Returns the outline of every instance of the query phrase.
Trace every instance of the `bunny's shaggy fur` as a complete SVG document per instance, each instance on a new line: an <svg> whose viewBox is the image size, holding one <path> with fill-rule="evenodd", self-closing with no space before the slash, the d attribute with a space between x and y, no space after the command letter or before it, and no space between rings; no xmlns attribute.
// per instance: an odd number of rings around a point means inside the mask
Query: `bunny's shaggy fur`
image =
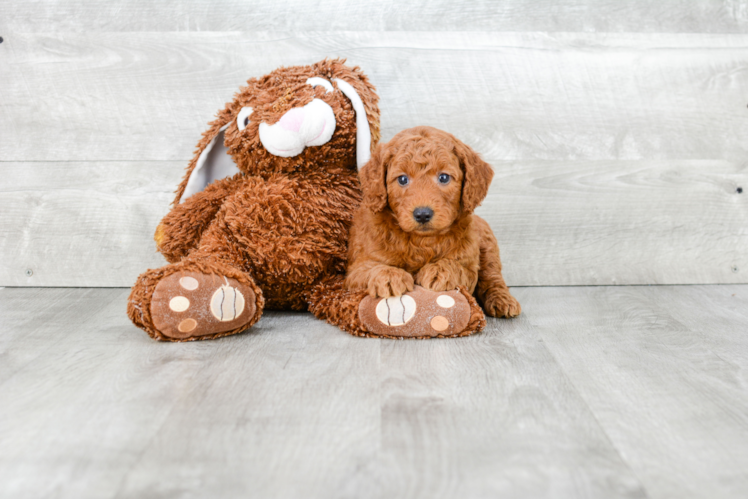
<svg viewBox="0 0 748 500"><path fill-rule="evenodd" d="M155 339L177 341L215 338L240 332L258 321L264 308L314 311L320 317L336 317L341 307L354 305L346 302L360 300L342 290L347 250L348 232L354 208L360 203L361 195L357 173L357 118L351 99L340 90L339 79L353 87L363 103L373 146L379 139L378 97L373 86L360 69L346 66L342 60L325 60L313 65L281 68L263 77L250 79L209 125L177 191L173 207L158 226L155 237L158 249L170 263L162 268L149 270L141 275L133 287L128 303L128 314L133 322ZM298 156L282 157L269 153L260 139L259 126L276 124L288 111L305 106L315 99L320 100L332 109L337 124L331 139L323 145L306 147ZM239 170L237 175L210 183L205 189L184 199L185 189L202 153L222 131L225 137L224 144ZM242 292L246 303L243 324L229 329L221 311L214 321L208 314L210 304L196 304L195 293L215 284L222 283ZM171 311L157 311L153 303L155 289L167 279L177 301ZM241 110L251 107L252 112L243 129L237 119ZM327 80L331 89L308 84L310 78ZM171 325L168 330L158 325L185 320L186 327ZM191 286L178 294L183 278ZM217 323L217 328L200 328L209 322ZM160 286L167 301L169 291Z"/></svg>

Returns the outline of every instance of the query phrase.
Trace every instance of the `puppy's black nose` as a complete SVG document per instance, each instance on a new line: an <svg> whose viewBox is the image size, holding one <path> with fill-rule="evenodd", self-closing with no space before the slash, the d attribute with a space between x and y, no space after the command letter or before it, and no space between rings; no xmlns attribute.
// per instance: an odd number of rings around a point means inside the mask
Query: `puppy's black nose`
<svg viewBox="0 0 748 500"><path fill-rule="evenodd" d="M413 212L413 216L416 221L421 224L425 224L431 220L434 214L433 210L428 207L416 207Z"/></svg>

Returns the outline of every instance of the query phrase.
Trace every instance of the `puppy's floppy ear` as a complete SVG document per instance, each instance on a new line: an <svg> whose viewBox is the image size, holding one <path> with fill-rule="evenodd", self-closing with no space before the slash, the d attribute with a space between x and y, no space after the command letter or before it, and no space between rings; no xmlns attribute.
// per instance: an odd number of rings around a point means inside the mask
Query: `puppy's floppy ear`
<svg viewBox="0 0 748 500"><path fill-rule="evenodd" d="M387 168L386 164L387 160L391 155L385 152L385 145L379 143L376 147L369 161L362 166L359 171L359 178L363 194L363 198L362 205L374 212L382 211L387 205L387 187L386 182Z"/></svg>
<svg viewBox="0 0 748 500"><path fill-rule="evenodd" d="M471 148L455 138L454 151L460 162L464 174L462 192L461 198L463 211L469 213L479 206L487 194L492 179L494 174L492 167L487 163Z"/></svg>

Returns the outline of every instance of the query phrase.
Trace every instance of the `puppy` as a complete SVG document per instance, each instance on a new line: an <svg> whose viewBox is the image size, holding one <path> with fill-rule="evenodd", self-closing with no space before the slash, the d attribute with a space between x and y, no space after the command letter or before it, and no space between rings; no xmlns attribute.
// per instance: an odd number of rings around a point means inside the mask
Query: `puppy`
<svg viewBox="0 0 748 500"><path fill-rule="evenodd" d="M415 284L436 292L463 287L476 296L488 315L496 317L513 317L521 313L520 304L511 295L502 276L498 243L489 225L473 212L486 196L493 174L492 168L469 147L450 134L431 127L416 127L399 133L389 142L378 146L369 162L362 167L359 174L363 195L362 203L355 213L350 232L346 284L347 289L365 289L372 297L398 296L413 290Z"/></svg>

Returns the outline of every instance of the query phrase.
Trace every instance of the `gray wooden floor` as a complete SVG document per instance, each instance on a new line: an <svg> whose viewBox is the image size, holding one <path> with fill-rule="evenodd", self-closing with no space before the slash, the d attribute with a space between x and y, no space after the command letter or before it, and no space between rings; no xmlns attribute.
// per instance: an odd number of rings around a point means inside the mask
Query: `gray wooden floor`
<svg viewBox="0 0 748 500"><path fill-rule="evenodd" d="M154 342L130 324L124 312L128 289L0 288L0 496L42 497L237 496L579 496L732 497L748 495L748 285L514 288L526 312L516 320L490 320L485 333L461 340L397 341L354 338L303 313L268 313L250 333L208 342L172 344Z"/></svg>

